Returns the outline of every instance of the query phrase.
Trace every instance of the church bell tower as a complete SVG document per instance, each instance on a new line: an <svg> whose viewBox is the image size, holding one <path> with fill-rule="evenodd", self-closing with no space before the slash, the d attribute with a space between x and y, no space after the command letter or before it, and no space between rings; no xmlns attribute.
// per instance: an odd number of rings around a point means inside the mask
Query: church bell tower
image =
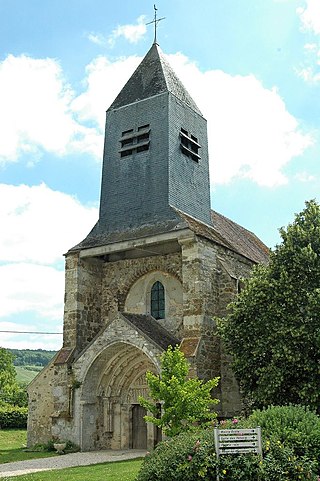
<svg viewBox="0 0 320 481"><path fill-rule="evenodd" d="M206 122L199 109L166 60L158 45L154 43L138 67L107 111L99 217L98 222L87 238L79 245L83 248L176 230L186 227L179 213L184 213L206 224L211 224L207 130Z"/></svg>

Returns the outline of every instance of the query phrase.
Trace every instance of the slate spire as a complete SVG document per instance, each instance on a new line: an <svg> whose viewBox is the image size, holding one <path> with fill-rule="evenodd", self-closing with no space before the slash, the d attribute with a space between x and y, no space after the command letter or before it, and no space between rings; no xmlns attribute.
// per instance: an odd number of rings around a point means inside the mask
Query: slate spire
<svg viewBox="0 0 320 481"><path fill-rule="evenodd" d="M106 112L106 125L99 214L99 220L85 240L74 248L84 248L124 241L180 230L186 227L187 223L180 213L184 213L206 224L211 226L208 149L206 121L192 98L169 64L157 44L153 43L146 55Z"/></svg>
<svg viewBox="0 0 320 481"><path fill-rule="evenodd" d="M166 92L170 92L200 115L203 115L192 98L165 58L159 46L155 42L142 61L116 98L109 108L111 110L161 94Z"/></svg>

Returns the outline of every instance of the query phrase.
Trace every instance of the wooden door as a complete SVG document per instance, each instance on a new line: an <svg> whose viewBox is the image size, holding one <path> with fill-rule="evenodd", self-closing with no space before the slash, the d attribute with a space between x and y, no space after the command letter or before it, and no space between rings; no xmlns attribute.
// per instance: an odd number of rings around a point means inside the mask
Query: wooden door
<svg viewBox="0 0 320 481"><path fill-rule="evenodd" d="M146 409L141 406L137 404L138 405L133 405L132 412L132 449L147 449L147 425L143 418L146 414Z"/></svg>

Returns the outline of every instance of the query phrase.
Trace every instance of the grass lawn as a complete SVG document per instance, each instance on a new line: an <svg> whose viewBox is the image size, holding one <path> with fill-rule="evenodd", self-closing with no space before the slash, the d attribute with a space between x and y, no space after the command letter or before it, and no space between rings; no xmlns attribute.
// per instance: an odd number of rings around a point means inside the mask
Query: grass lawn
<svg viewBox="0 0 320 481"><path fill-rule="evenodd" d="M82 481L134 481L141 466L142 460L134 460L115 462L79 467L69 468L60 470L46 471L15 477L1 478L1 481ZM22 429L13 429L11 430L0 430L0 463L5 463L43 457L54 456L54 452L25 452L26 438L26 430Z"/></svg>
<svg viewBox="0 0 320 481"><path fill-rule="evenodd" d="M2 478L5 481L89 481L134 481L140 468L142 460L133 460L101 464L88 466L69 468L60 470L46 471L16 477Z"/></svg>
<svg viewBox="0 0 320 481"><path fill-rule="evenodd" d="M6 463L16 461L38 458L43 457L47 457L57 455L53 452L25 452L24 450L26 447L26 439L27 435L25 429L4 429L0 431L0 463Z"/></svg>

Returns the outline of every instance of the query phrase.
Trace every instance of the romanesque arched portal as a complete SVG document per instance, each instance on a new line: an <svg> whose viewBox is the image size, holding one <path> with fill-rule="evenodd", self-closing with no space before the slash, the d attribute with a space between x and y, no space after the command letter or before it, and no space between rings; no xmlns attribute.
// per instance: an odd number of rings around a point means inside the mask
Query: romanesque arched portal
<svg viewBox="0 0 320 481"><path fill-rule="evenodd" d="M130 344L122 342L117 342L107 347L98 356L91 365L87 372L83 383L80 403L81 409L81 438L82 450L99 449L126 449L131 448L148 449L155 444L155 434L153 426L146 425L143 419L144 411L139 406L138 397L147 395L147 387L145 379L146 371L158 372L156 366L142 350Z"/></svg>

